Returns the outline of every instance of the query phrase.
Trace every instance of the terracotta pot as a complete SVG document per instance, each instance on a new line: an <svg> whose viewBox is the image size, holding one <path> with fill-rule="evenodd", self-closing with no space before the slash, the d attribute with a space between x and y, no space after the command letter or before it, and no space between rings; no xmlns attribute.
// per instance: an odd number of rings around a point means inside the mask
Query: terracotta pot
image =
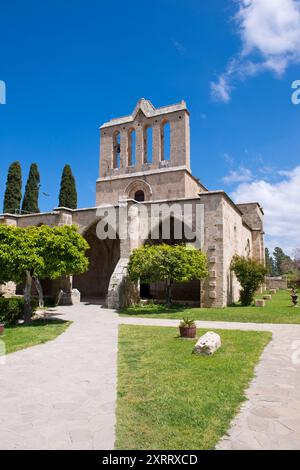
<svg viewBox="0 0 300 470"><path fill-rule="evenodd" d="M193 327L179 327L180 331L180 336L184 338L194 338L196 337L196 333L197 331L196 326L191 326Z"/></svg>
<svg viewBox="0 0 300 470"><path fill-rule="evenodd" d="M4 324L0 324L0 336L4 331Z"/></svg>

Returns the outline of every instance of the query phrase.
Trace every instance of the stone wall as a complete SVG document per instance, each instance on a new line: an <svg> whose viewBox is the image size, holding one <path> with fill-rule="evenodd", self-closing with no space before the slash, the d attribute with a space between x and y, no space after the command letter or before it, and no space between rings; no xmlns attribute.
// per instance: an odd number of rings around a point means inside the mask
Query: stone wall
<svg viewBox="0 0 300 470"><path fill-rule="evenodd" d="M8 297L12 296L16 294L16 287L15 283L11 282L10 282L0 285L0 295L3 296Z"/></svg>
<svg viewBox="0 0 300 470"><path fill-rule="evenodd" d="M288 287L288 282L286 277L266 277L266 288L269 289L287 289Z"/></svg>
<svg viewBox="0 0 300 470"><path fill-rule="evenodd" d="M227 305L231 304L239 300L240 285L235 275L231 271L230 267L232 259L236 255L247 257L252 257L253 251L252 232L243 222L241 215L237 209L232 206L225 198L223 204L223 246L224 250L223 255L223 265L222 269L223 285L223 290L222 294L224 304Z"/></svg>
<svg viewBox="0 0 300 470"><path fill-rule="evenodd" d="M197 182L187 170L178 168L179 169L162 169L155 172L136 173L130 176L122 177L114 177L97 181L96 200L96 205L107 204L118 204L120 199L134 199L134 192L140 189L144 192L146 201L153 200L153 201L178 199L188 197L195 198L200 192L204 190L200 183ZM131 191L131 187L134 182L134 191Z"/></svg>

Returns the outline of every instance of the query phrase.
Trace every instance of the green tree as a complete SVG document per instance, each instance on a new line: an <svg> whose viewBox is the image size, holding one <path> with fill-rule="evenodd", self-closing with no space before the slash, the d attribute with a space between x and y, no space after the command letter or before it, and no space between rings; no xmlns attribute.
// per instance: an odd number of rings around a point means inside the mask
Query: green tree
<svg viewBox="0 0 300 470"><path fill-rule="evenodd" d="M261 264L257 261L243 257L235 256L232 261L231 265L231 269L235 274L237 278L240 283L242 288L240 292L240 301L243 306L249 306L253 302L255 294L257 290L264 282L265 276L267 273L267 268Z"/></svg>
<svg viewBox="0 0 300 470"><path fill-rule="evenodd" d="M37 164L33 163L30 168L29 174L27 182L25 189L25 192L22 205L22 212L27 213L40 213L38 201L39 197L40 181L40 176Z"/></svg>
<svg viewBox="0 0 300 470"><path fill-rule="evenodd" d="M274 250L273 256L275 261L275 274L279 276L286 274L292 271L294 266L292 265L294 264L292 259L287 255L284 252L280 247L276 247Z"/></svg>
<svg viewBox="0 0 300 470"><path fill-rule="evenodd" d="M88 270L88 259L85 254L89 246L85 239L78 233L76 226L50 227L47 226L23 228L0 225L0 255L1 277L4 282L12 281L19 283L25 283L24 296L25 305L24 318L25 323L29 323L32 315L31 300L31 296L32 284L35 279L41 280L46 278L55 279L65 275L79 274Z"/></svg>
<svg viewBox="0 0 300 470"><path fill-rule="evenodd" d="M159 281L164 281L166 284L166 301L167 305L172 305L172 285L176 282L187 282L191 280L205 278L208 274L206 255L199 250L181 245L174 245L161 244L159 245L147 245L134 250L131 256L128 268L129 279L134 282L140 281L144 284L150 284Z"/></svg>
<svg viewBox="0 0 300 470"><path fill-rule="evenodd" d="M274 260L272 256L271 256L268 248L265 248L265 253L266 267L268 271L267 274L270 276L274 276L275 272Z"/></svg>
<svg viewBox="0 0 300 470"><path fill-rule="evenodd" d="M4 198L3 213L9 213L14 214L20 212L20 207L22 196L22 175L20 162L16 161L11 164L9 168L8 173Z"/></svg>
<svg viewBox="0 0 300 470"><path fill-rule="evenodd" d="M61 182L59 198L59 207L64 207L72 209L77 209L77 196L76 183L70 165L65 165L62 175Z"/></svg>

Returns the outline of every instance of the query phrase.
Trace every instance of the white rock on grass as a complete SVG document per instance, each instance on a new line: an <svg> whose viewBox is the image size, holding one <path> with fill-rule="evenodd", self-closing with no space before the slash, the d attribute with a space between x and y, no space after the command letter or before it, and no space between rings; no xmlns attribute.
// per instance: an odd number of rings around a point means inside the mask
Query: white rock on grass
<svg viewBox="0 0 300 470"><path fill-rule="evenodd" d="M211 355L215 353L221 346L221 340L220 336L216 333L212 332L207 332L206 334L199 338L195 346L194 350L194 354L203 355Z"/></svg>

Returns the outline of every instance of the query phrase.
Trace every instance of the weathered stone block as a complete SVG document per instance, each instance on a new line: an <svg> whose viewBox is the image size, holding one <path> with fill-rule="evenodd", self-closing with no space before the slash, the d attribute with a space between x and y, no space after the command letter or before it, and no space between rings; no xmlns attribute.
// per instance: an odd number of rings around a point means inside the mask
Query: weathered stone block
<svg viewBox="0 0 300 470"><path fill-rule="evenodd" d="M263 298L264 300L269 301L267 300L272 300L272 295L266 294L268 295L264 295Z"/></svg>
<svg viewBox="0 0 300 470"><path fill-rule="evenodd" d="M206 334L201 337L200 337L195 346L194 350L194 354L203 355L211 355L215 353L221 346L221 340L220 336L216 333L212 332L207 332Z"/></svg>
<svg viewBox="0 0 300 470"><path fill-rule="evenodd" d="M262 299L257 299L259 300L255 300L255 306L258 307L265 307L266 303L266 301Z"/></svg>
<svg viewBox="0 0 300 470"><path fill-rule="evenodd" d="M63 291L63 292L60 298L59 304L62 305L66 306L71 305L75 305L81 302L81 295L79 291L77 289L73 289L70 291Z"/></svg>

